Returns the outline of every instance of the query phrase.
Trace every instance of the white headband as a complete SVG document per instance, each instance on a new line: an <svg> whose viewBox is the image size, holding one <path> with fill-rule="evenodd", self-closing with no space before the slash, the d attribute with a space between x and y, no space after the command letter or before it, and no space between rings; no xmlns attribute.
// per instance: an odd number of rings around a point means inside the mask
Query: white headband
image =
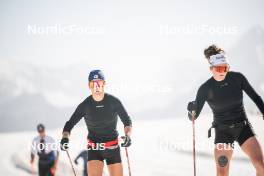
<svg viewBox="0 0 264 176"><path fill-rule="evenodd" d="M216 66L222 64L228 64L226 57L224 53L219 53L221 54L218 54L210 56L209 62L211 66Z"/></svg>

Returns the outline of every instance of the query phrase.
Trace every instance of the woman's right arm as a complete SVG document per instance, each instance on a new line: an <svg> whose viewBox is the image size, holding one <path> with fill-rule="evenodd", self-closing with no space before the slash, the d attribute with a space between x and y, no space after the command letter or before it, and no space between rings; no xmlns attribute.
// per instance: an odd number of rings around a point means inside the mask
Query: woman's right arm
<svg viewBox="0 0 264 176"><path fill-rule="evenodd" d="M195 112L195 116L197 119L200 114L202 110L204 105L207 98L207 89L205 85L202 85L198 90L195 101L197 105L197 108Z"/></svg>

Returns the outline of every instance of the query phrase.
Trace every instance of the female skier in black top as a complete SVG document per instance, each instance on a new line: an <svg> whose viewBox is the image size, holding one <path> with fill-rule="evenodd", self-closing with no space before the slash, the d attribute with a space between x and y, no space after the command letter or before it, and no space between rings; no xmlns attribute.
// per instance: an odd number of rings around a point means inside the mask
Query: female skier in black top
<svg viewBox="0 0 264 176"><path fill-rule="evenodd" d="M210 69L213 75L210 79L200 86L195 101L189 103L187 108L188 110L190 119L194 116L195 120L198 117L203 107L205 102L207 102L212 110L213 111L214 119L212 128L215 128L215 153L214 151L217 171L217 176L228 176L229 172L229 166L233 151L233 147L234 141L238 142L242 150L248 155L256 170L257 176L264 176L264 170L263 155L261 147L248 120L243 103L243 90L254 102L264 116L264 104L261 98L252 87L244 75L238 72L233 72L229 71L229 65L226 59L225 52L220 48L214 45L213 45L204 50L204 54L210 65ZM209 136L211 131L209 130Z"/></svg>
<svg viewBox="0 0 264 176"><path fill-rule="evenodd" d="M131 120L122 104L119 99L111 95L104 92L105 80L103 73L99 70L92 70L89 75L89 87L91 91L91 95L88 97L81 103L79 105L71 117L69 121L67 121L63 129L63 136L61 142L62 150L66 150L68 148L69 138L70 133L73 127L84 117L87 126L88 132L88 164L87 164L89 176L102 176L103 171L104 161L105 160L109 170L110 176L123 176L123 171L121 161L120 150L118 142L118 133L116 129L117 125L117 116L119 116L124 125L125 136L122 137L124 141L121 145L123 147L129 147L131 144L130 134L131 132L132 124Z"/></svg>

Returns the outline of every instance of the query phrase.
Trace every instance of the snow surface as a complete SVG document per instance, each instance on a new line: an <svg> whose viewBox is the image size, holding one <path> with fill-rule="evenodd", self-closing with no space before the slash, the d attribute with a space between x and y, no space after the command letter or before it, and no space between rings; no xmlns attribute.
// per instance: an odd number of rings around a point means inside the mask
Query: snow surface
<svg viewBox="0 0 264 176"><path fill-rule="evenodd" d="M174 118L163 120L142 120L134 121L133 128L132 145L129 149L129 154L132 172L133 176L179 176L192 175L193 171L192 166L192 135L191 122L184 118ZM1 153L0 164L0 176L26 176L31 175L31 168L29 164L29 148L31 140L37 134L34 132L22 132L18 133L4 133L0 134L0 149ZM210 176L215 175L215 165L213 155L212 156L214 147L213 142L214 134L209 140L207 137L207 131L211 122L211 116L201 116L196 122L197 159L197 175ZM230 172L230 176L235 175L246 176L254 174L254 169L249 160L237 145L234 152ZM72 145L69 151L72 159L85 147L87 131L85 126L78 126L72 131L70 144ZM60 159L57 172L57 176L73 176L71 168L65 152L60 152ZM259 117L253 116L249 118L257 134L262 146L264 146L264 121ZM47 131L48 134L59 140L61 136L61 129ZM127 170L127 164L124 150L121 150L124 167L125 175L128 175ZM80 176L82 172L82 163L74 166ZM119 123L120 134L122 135L122 125ZM37 166L35 161L34 169L36 170ZM104 172L107 173L106 167Z"/></svg>

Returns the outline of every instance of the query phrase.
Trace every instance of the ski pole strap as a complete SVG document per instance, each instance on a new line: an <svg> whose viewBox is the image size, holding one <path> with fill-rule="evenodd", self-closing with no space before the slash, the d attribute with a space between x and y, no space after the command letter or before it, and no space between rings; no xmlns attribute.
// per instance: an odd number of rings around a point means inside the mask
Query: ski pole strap
<svg viewBox="0 0 264 176"><path fill-rule="evenodd" d="M212 125L208 130L208 138L212 137L211 136L211 132L212 128L214 128Z"/></svg>
<svg viewBox="0 0 264 176"><path fill-rule="evenodd" d="M212 122L212 124L210 128L208 130L208 138L212 137L211 136L211 132L212 128L216 128L216 123L214 122Z"/></svg>
<svg viewBox="0 0 264 176"><path fill-rule="evenodd" d="M217 129L215 128L222 130L230 129L235 128L237 128L245 126L249 124L248 120L244 120L244 121L236 123L230 124L226 125L228 124L223 124L217 125L213 122L211 127L209 128L208 133L208 138L212 137L211 136L211 129L213 128Z"/></svg>

